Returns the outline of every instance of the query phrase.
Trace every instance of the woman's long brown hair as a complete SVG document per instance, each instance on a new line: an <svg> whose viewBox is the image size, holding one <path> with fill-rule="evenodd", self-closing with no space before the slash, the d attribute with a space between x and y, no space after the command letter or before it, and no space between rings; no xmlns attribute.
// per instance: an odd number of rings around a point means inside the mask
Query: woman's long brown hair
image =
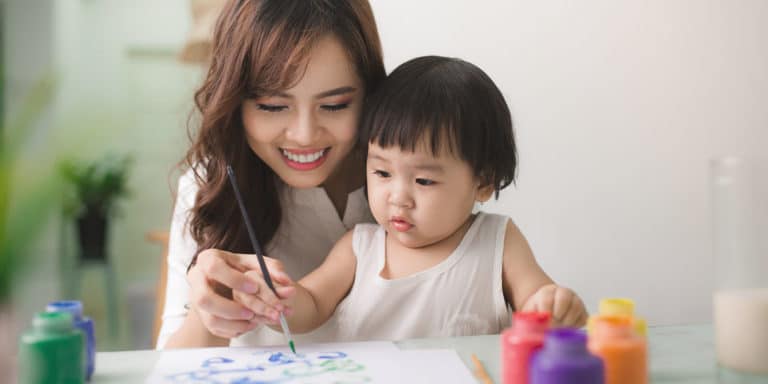
<svg viewBox="0 0 768 384"><path fill-rule="evenodd" d="M198 245L197 253L205 249L214 248L243 253L251 252L246 231L226 175L226 166L229 162L233 167L259 242L266 245L273 237L281 221L279 191L283 184L274 171L255 155L247 143L241 116L241 105L245 99L269 92L288 89L301 79L308 54L319 39L332 33L345 48L364 85L366 93L370 93L385 76L381 47L373 14L367 0L231 0L222 11L214 30L212 59L205 81L195 95L195 104L200 115L197 135L190 131L193 142L181 165L192 169L199 188L188 225L192 236Z"/></svg>

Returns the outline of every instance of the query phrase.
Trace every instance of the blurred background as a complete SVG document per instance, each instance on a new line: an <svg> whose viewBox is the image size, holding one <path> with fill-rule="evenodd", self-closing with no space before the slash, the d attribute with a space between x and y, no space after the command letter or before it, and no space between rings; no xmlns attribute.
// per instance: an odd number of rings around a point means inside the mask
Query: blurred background
<svg viewBox="0 0 768 384"><path fill-rule="evenodd" d="M625 296L636 299L638 312L653 325L711 321L711 298L715 277L711 237L710 160L731 153L756 159L766 174L768 132L768 2L762 0L693 0L621 2L611 0L522 2L518 1L371 0L383 43L387 72L414 56L433 54L461 57L482 67L499 85L511 107L519 146L520 166L518 183L483 208L512 216L528 238L542 266L556 280L577 290L593 312L600 297ZM204 75L205 36L219 2L211 0L0 0L2 71L2 113L1 213L6 217L0 273L11 277L9 288L0 292L0 310L11 311L18 329L51 300L69 298L83 299L86 313L96 320L99 350L150 348L165 237L173 202L174 168L188 145L186 126L192 107L192 95ZM72 189L74 185L108 199L106 244L102 253L97 242L85 256L81 251L79 234L88 232L78 221L89 204Z"/></svg>
<svg viewBox="0 0 768 384"><path fill-rule="evenodd" d="M3 134L19 136L24 149L17 151L10 192L10 207L14 207L42 182L33 180L16 187L17 181L33 168L39 179L60 176L59 166L66 159L81 171L79 182L87 184L86 168L91 167L93 183L109 183L108 177L124 174L126 194L115 195L115 209L109 212L105 258L94 254L84 261L79 249L79 226L70 209L73 185L62 179L46 196L58 204L38 229L40 234L27 250L10 256L29 258L13 276L12 304L15 317L21 327L50 300L73 298L83 300L86 313L95 319L99 349L149 348L151 344L156 285L163 253L163 231L167 231L173 202L174 168L187 147L186 122L192 107L192 95L204 72L203 64L181 62L179 56L192 30L192 8L189 1L10 0L0 2L2 18L4 120L9 126L34 105L35 114L21 118L30 121L23 126L5 128ZM109 157L126 157L131 159L122 165ZM11 217L22 221L25 213ZM8 132L12 128L23 131L19 133ZM98 194L100 186L90 185Z"/></svg>

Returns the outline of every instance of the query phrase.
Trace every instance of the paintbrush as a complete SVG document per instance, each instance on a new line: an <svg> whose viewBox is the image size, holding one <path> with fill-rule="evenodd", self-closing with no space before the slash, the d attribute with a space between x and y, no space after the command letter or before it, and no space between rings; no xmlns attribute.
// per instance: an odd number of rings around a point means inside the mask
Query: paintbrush
<svg viewBox="0 0 768 384"><path fill-rule="evenodd" d="M227 165L226 170L242 215L253 249L256 254L263 277L268 287L277 295L276 289L275 289L264 260L262 250L256 237L247 212L244 202L240 193L232 167ZM284 334L291 350L295 355L295 346L288 325L282 312L280 312L279 317L280 323Z"/></svg>

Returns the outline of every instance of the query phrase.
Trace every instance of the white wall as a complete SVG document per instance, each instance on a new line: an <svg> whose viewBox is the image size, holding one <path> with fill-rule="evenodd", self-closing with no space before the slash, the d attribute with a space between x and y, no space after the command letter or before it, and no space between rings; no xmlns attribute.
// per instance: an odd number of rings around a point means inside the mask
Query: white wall
<svg viewBox="0 0 768 384"><path fill-rule="evenodd" d="M381 33L388 71L414 56L433 54L461 57L480 66L497 82L512 108L519 148L520 166L517 188L505 190L500 200L485 208L512 216L528 238L541 264L554 279L579 291L592 311L600 298L619 295L634 298L651 324L709 321L714 274L711 240L708 160L715 155L734 153L758 156L767 161L768 122L768 2L761 0L544 1L519 1L371 0Z"/></svg>

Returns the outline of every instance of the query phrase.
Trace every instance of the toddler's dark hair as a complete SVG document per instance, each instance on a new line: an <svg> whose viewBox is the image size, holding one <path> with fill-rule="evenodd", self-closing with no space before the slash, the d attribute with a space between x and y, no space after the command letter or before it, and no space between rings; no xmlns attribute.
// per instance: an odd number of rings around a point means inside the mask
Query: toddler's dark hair
<svg viewBox="0 0 768 384"><path fill-rule="evenodd" d="M493 185L497 199L499 191L514 182L517 163L517 156L510 111L500 91L486 73L476 66L460 59L435 56L425 56L408 61L394 70L374 93L366 101L361 122L360 141L366 149L369 142L385 148L394 146L414 152L416 145L427 144L435 156L445 147L452 155L467 162L484 185Z"/></svg>

